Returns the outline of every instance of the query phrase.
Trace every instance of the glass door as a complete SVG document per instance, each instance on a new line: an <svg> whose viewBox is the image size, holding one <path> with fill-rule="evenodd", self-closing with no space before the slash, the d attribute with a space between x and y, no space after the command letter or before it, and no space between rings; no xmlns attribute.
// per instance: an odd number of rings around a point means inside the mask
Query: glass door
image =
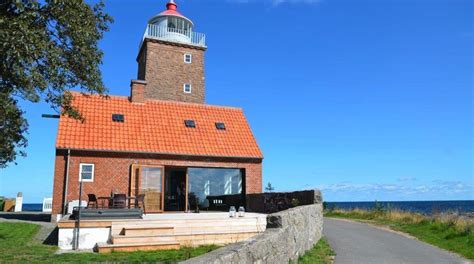
<svg viewBox="0 0 474 264"><path fill-rule="evenodd" d="M187 181L186 168L178 168L166 167L165 173L164 196L164 211L187 211Z"/></svg>
<svg viewBox="0 0 474 264"><path fill-rule="evenodd" d="M140 165L132 165L131 195L134 196L140 194L145 194L144 201L145 208L147 213L162 212L163 210L163 191L164 169L162 166Z"/></svg>

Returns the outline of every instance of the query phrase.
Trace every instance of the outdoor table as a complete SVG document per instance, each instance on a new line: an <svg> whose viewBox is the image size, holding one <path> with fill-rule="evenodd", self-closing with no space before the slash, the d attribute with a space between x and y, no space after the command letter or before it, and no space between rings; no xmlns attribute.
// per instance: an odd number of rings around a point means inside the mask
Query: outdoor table
<svg viewBox="0 0 474 264"><path fill-rule="evenodd" d="M101 201L101 208L105 208L105 201L108 201L108 205L110 205L110 203L111 197L107 197L101 196L103 197L98 197L97 200L100 201Z"/></svg>

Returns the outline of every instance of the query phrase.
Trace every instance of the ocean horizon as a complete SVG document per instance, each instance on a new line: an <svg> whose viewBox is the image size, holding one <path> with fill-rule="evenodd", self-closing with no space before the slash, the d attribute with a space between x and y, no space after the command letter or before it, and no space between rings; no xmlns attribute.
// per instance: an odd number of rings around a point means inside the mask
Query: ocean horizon
<svg viewBox="0 0 474 264"><path fill-rule="evenodd" d="M347 210L354 209L373 209L377 203L386 208L388 208L419 213L428 214L449 212L468 213L474 213L474 200L432 200L428 201L367 201L333 202L325 202L326 206L329 208L333 207ZM23 211L27 211L35 212L42 211L42 203L23 203Z"/></svg>
<svg viewBox="0 0 474 264"><path fill-rule="evenodd" d="M341 202L326 202L327 209L331 207L348 210L355 209L365 209L369 210L374 208L378 204L386 208L425 214L429 214L450 212L454 212L463 214L468 213L474 213L474 200L431 200L427 201L363 201Z"/></svg>

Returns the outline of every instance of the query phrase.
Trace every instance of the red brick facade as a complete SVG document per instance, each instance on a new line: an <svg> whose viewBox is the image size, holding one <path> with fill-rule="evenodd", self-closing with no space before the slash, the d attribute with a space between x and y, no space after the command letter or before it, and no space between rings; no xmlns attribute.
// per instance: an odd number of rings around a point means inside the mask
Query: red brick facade
<svg viewBox="0 0 474 264"><path fill-rule="evenodd" d="M83 194L82 199L87 200L87 193L93 193L99 196L109 196L113 188L117 188L119 192L125 193L129 193L130 189L131 167L132 164L150 165L158 165L165 166L186 167L192 166L198 167L239 168L245 170L245 193L259 193L262 189L262 159L256 159L211 158L197 157L186 157L124 153L88 152L71 150L69 161L69 181L67 201L78 200L79 190L79 163L91 163L95 165L94 182L83 182ZM53 197L53 215L62 213L64 194L64 189L66 170L67 151L58 149L56 154Z"/></svg>
<svg viewBox="0 0 474 264"><path fill-rule="evenodd" d="M138 79L147 81L145 89L145 98L150 99L167 100L197 103L205 103L205 97L204 57L205 48L189 45L149 39L145 39L137 59L138 65ZM192 54L192 63L184 63L184 54ZM185 93L182 86L186 83L191 85L191 93Z"/></svg>

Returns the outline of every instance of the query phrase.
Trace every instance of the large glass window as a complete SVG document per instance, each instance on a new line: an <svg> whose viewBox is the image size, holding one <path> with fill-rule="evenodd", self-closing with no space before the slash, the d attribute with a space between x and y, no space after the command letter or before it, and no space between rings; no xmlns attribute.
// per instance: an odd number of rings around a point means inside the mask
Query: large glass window
<svg viewBox="0 0 474 264"><path fill-rule="evenodd" d="M244 187L242 170L240 169L214 168L188 168L188 188L190 209L193 210L198 206L202 209L219 210L228 210L229 206L240 206L244 205Z"/></svg>

